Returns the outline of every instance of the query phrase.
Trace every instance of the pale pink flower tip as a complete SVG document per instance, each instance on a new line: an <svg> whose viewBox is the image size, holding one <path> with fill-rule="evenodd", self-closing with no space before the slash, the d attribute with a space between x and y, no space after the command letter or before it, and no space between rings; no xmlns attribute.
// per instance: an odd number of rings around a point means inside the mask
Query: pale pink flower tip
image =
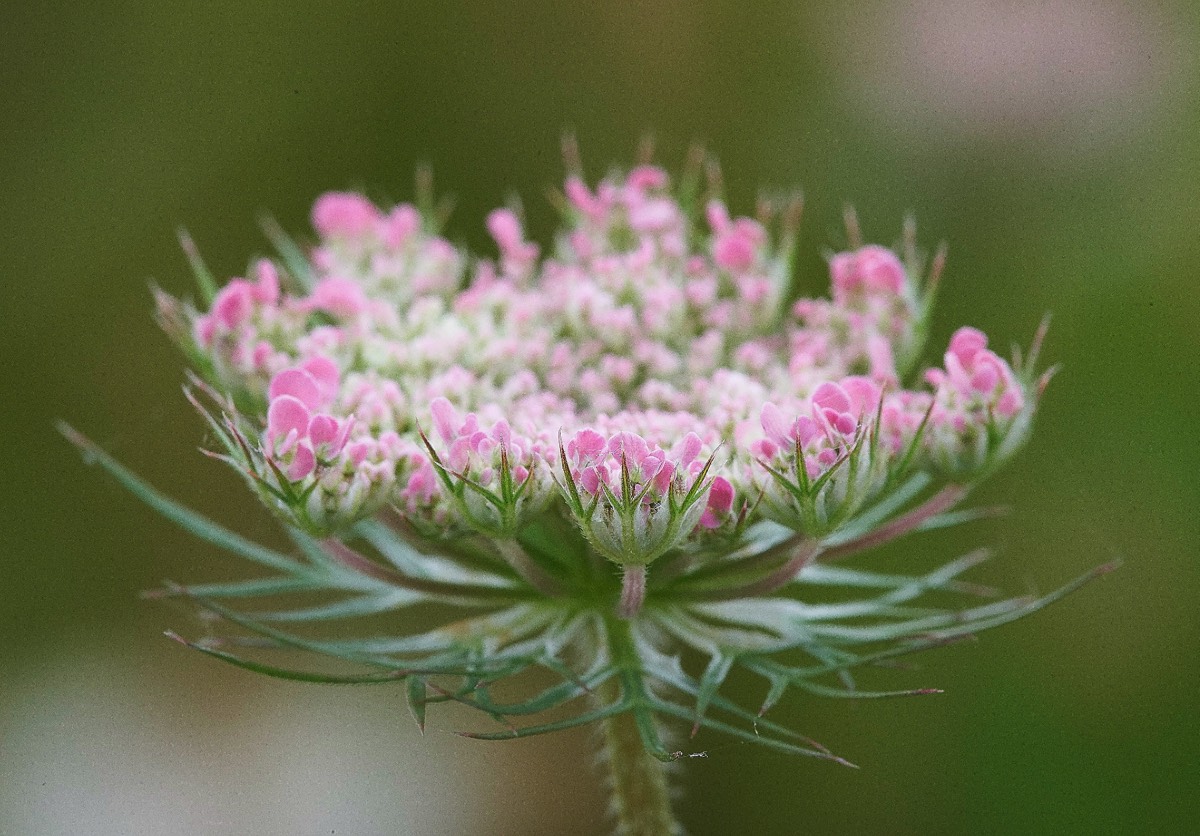
<svg viewBox="0 0 1200 836"><path fill-rule="evenodd" d="M312 210L312 224L321 236L331 238L337 237L352 238L361 237L374 230L381 216L376 206L361 194L346 192L328 192L317 199Z"/></svg>
<svg viewBox="0 0 1200 836"><path fill-rule="evenodd" d="M260 259L256 265L255 271L257 279L251 291L254 300L263 304L273 305L278 301L280 294L280 283L277 268L269 259Z"/></svg>
<svg viewBox="0 0 1200 836"><path fill-rule="evenodd" d="M217 324L227 330L233 330L250 318L253 308L254 286L242 279L233 279L217 295L212 304L211 314Z"/></svg>
<svg viewBox="0 0 1200 836"><path fill-rule="evenodd" d="M515 213L507 209L497 209L490 213L487 219L487 229L497 244L503 257L519 264L528 264L537 258L538 247L525 241L521 224Z"/></svg>
<svg viewBox="0 0 1200 836"><path fill-rule="evenodd" d="M489 232L502 250L506 251L517 248L522 242L522 232L520 223L515 213L507 209L496 209L489 214L486 223Z"/></svg>
<svg viewBox="0 0 1200 836"><path fill-rule="evenodd" d="M362 312L367 307L368 301L364 290L360 284L349 279L338 277L331 277L322 280L315 286L308 300L311 307L316 310L321 310L342 317L352 317Z"/></svg>
<svg viewBox="0 0 1200 836"><path fill-rule="evenodd" d="M603 217L605 209L603 202L592 193L581 179L577 177L571 177L566 182L564 187L566 196L573 206L584 215L598 220Z"/></svg>
<svg viewBox="0 0 1200 836"><path fill-rule="evenodd" d="M949 344L949 352L956 356L964 366L968 366L977 352L986 349L988 342L986 335L980 330L970 327L960 327L953 335Z"/></svg>
<svg viewBox="0 0 1200 836"><path fill-rule="evenodd" d="M840 253L834 256L830 263L831 276L836 298L843 298L846 294L856 292L901 294L906 282L905 269L898 257L889 249L876 245L867 245L855 251Z"/></svg>
<svg viewBox="0 0 1200 836"><path fill-rule="evenodd" d="M401 248L415 232L420 229L421 223L420 215L413 205L402 204L393 208L391 212L379 222L380 236L385 246L393 250Z"/></svg>
<svg viewBox="0 0 1200 836"><path fill-rule="evenodd" d="M630 188L641 191L666 189L669 184L669 176L665 170L656 166L642 165L632 170L627 177L626 183Z"/></svg>
<svg viewBox="0 0 1200 836"><path fill-rule="evenodd" d="M459 420L455 409L445 397L437 397L431 402L430 407L433 418L435 430L444 442L448 444L454 441L458 436L458 428Z"/></svg>

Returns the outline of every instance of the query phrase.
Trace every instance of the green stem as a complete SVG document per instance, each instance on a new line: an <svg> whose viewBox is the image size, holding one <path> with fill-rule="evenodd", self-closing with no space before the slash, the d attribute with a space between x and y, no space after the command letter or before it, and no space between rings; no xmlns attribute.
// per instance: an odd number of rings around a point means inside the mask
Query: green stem
<svg viewBox="0 0 1200 836"><path fill-rule="evenodd" d="M645 748L633 716L627 711L606 719L603 724L604 748L611 781L612 805L617 821L617 833L623 836L676 836L683 831L672 814L666 773L668 766L651 755Z"/></svg>
<svg viewBox="0 0 1200 836"><path fill-rule="evenodd" d="M667 772L671 758L659 739L654 719L647 710L648 695L641 677L640 667L629 621L610 616L604 620L606 637L613 663L624 674L604 684L600 698L606 705L624 701L630 708L603 721L603 758L609 771L612 810L617 820L616 832L622 836L677 836L684 831L672 814Z"/></svg>

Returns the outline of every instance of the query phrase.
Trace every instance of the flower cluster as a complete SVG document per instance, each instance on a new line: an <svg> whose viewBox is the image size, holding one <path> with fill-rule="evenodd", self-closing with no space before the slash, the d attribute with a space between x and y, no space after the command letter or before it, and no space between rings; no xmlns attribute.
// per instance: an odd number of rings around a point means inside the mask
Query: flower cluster
<svg viewBox="0 0 1200 836"><path fill-rule="evenodd" d="M429 702L455 700L504 723L505 731L473 735L492 740L604 722L618 795L636 773L639 797L668 802L662 771L631 763L639 750L665 762L681 755L662 737L675 720L793 753L841 760L762 715L789 690L845 696L888 696L858 689L851 671L1019 618L1055 600L1088 578L1048 595L945 607L947 595L987 596L988 590L958 578L983 557L975 552L927 572L877 573L830 564L917 530L970 518L950 509L1024 444L1047 376L1035 376L1040 332L1028 354L1006 363L972 327L954 332L941 367L919 372L942 255L925 264L908 228L900 251L860 242L856 223L847 223L849 248L829 257L830 297L799 299L791 265L799 203L762 203L753 218L732 215L714 177L704 195L695 172L675 184L664 170L645 164L590 185L573 172L556 198L563 226L544 255L513 209L496 209L486 220L495 256L475 258L443 238L428 200L383 209L357 193L326 193L312 209L317 241L308 249L273 231L280 260L262 259L218 289L188 239L184 242L204 296L199 307L158 292L158 318L195 367L190 394L221 448L212 454L233 466L288 527L299 554L285 555L241 537L165 498L71 429L66 434L136 494L198 536L272 570L267 578L164 590L192 598L237 634L188 644L210 655L259 672L307 681L404 683L419 724ZM399 635L314 640L314 624L393 612L416 604L437 604L392 622ZM334 674L286 669L233 652L265 645L339 658L366 671ZM525 701L503 702L491 686L537 666L561 678ZM757 713L723 696L722 683L734 668L765 681L768 694ZM308 599L296 609L237 610L221 602L294 595ZM544 712L558 719L518 726L514 719ZM684 668L696 657L708 660L700 674Z"/></svg>
<svg viewBox="0 0 1200 836"><path fill-rule="evenodd" d="M331 531L390 505L419 529L514 531L528 509L544 507L554 489L594 545L617 562L646 562L666 551L719 535L731 508L815 534L827 533L874 499L900 467L937 470L963 480L989 466L1019 414L1032 410L1036 397L973 328L956 333L942 369L926 373L927 390L901 384L921 348L931 284L890 249L868 244L830 257L831 299L790 299L789 231L785 217L737 218L714 196L697 213L675 196L665 170L643 165L590 188L578 176L567 179L562 203L566 225L553 254L542 261L512 210L497 210L487 218L500 258L473 260L435 233L432 222L406 203L385 211L358 194L330 193L317 200L311 220L320 238L301 275L283 276L270 260L256 264L254 279L232 279L204 311L190 311L189 350L211 382L264 421L261 461L271 463L276 492L304 498L304 509L275 505L308 526ZM642 508L634 541L610 510L635 499ZM443 452L421 439L430 426ZM694 493L685 513L672 499ZM703 483L687 484L705 462Z"/></svg>

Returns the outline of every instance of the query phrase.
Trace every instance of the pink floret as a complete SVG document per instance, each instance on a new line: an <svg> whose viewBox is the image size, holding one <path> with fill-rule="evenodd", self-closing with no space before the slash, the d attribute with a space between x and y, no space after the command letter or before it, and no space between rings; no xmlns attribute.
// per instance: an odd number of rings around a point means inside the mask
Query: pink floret
<svg viewBox="0 0 1200 836"><path fill-rule="evenodd" d="M320 235L327 238L356 238L364 236L374 230L380 218L380 212L374 204L360 194L347 192L328 192L317 199L312 210L312 224Z"/></svg>
<svg viewBox="0 0 1200 836"><path fill-rule="evenodd" d="M902 294L906 283L906 272L898 257L889 249L876 245L869 245L852 252L845 252L835 255L829 263L835 301L844 301L849 295L861 292L869 294Z"/></svg>

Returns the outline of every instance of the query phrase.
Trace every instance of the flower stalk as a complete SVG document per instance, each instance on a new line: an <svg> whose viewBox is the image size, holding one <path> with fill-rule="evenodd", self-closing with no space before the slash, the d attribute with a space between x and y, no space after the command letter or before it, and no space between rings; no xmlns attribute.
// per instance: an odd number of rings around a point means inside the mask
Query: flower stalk
<svg viewBox="0 0 1200 836"><path fill-rule="evenodd" d="M633 717L628 714L620 714L603 721L603 744L602 759L608 772L611 789L610 811L616 821L616 832L622 836L677 836L683 832L672 811L668 777L670 766L653 757L645 748Z"/></svg>

